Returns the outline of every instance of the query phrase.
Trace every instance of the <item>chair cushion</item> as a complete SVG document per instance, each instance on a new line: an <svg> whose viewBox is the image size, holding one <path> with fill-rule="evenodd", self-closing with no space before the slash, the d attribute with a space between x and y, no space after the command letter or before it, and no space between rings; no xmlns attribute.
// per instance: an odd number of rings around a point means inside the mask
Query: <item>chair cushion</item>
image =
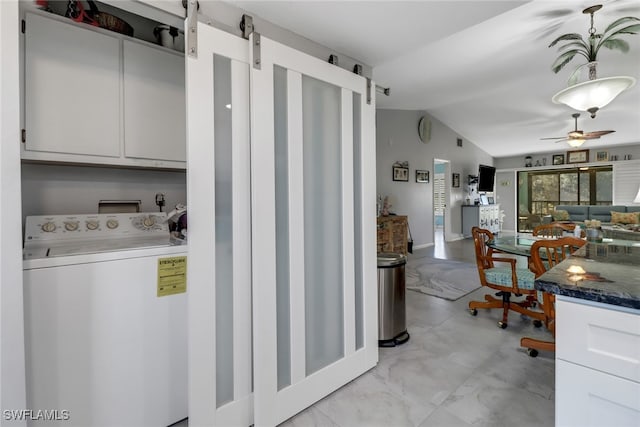
<svg viewBox="0 0 640 427"><path fill-rule="evenodd" d="M611 211L611 223L630 224L635 224L639 223L639 214L635 212L621 212Z"/></svg>
<svg viewBox="0 0 640 427"><path fill-rule="evenodd" d="M570 219L569 212L565 210L557 210L553 211L552 216L555 221L566 221Z"/></svg>
<svg viewBox="0 0 640 427"><path fill-rule="evenodd" d="M504 286L512 286L512 271L510 267L495 267L485 270L485 277L488 283ZM535 276L533 272L526 268L516 268L516 274L519 288L534 290L534 282Z"/></svg>

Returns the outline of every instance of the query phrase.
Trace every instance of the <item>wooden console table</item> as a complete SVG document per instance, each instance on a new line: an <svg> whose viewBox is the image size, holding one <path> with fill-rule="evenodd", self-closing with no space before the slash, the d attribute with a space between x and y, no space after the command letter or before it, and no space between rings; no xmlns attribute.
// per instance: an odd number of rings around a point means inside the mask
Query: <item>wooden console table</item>
<svg viewBox="0 0 640 427"><path fill-rule="evenodd" d="M377 252L389 252L407 254L408 227L407 216L381 216L377 218Z"/></svg>

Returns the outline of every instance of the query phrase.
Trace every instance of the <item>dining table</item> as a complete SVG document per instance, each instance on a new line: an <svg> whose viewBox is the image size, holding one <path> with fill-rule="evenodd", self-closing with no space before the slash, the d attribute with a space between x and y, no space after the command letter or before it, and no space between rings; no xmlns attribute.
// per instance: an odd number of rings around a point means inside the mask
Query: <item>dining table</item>
<svg viewBox="0 0 640 427"><path fill-rule="evenodd" d="M542 240L557 239L553 238L534 236L530 234L518 234L516 235L499 235L494 237L494 239L487 241L487 246L497 251L527 257L531 257L531 247L535 241ZM617 248L637 248L635 250L640 247L640 241L609 238L603 238L601 242L597 242L601 249L610 245Z"/></svg>

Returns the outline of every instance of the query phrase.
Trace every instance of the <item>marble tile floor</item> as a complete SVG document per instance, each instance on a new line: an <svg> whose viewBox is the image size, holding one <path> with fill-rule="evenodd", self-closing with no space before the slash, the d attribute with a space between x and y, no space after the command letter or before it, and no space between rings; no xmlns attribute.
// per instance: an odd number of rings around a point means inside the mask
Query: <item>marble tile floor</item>
<svg viewBox="0 0 640 427"><path fill-rule="evenodd" d="M503 331L496 326L502 314L495 310L480 310L476 317L471 316L466 309L470 300L482 299L487 289L480 289L454 302L411 291L407 291L407 328L412 337L406 344L393 348L380 348L378 365L371 370L282 424L287 427L310 426L354 427L359 426L441 426L449 427L476 426L554 426L554 354L543 352L536 358L530 358L519 345L520 338L524 335L552 339L548 331L534 328L530 320L514 312L510 314L509 327ZM466 239L415 251L412 257L433 256L475 263L472 240Z"/></svg>

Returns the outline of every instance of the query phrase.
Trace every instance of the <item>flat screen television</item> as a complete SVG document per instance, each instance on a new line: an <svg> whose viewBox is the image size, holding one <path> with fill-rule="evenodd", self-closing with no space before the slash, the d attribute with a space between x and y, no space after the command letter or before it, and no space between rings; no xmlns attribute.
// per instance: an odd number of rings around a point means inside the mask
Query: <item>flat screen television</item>
<svg viewBox="0 0 640 427"><path fill-rule="evenodd" d="M496 168L492 166L483 165L479 165L478 182L477 192L493 192L494 188L495 174Z"/></svg>

